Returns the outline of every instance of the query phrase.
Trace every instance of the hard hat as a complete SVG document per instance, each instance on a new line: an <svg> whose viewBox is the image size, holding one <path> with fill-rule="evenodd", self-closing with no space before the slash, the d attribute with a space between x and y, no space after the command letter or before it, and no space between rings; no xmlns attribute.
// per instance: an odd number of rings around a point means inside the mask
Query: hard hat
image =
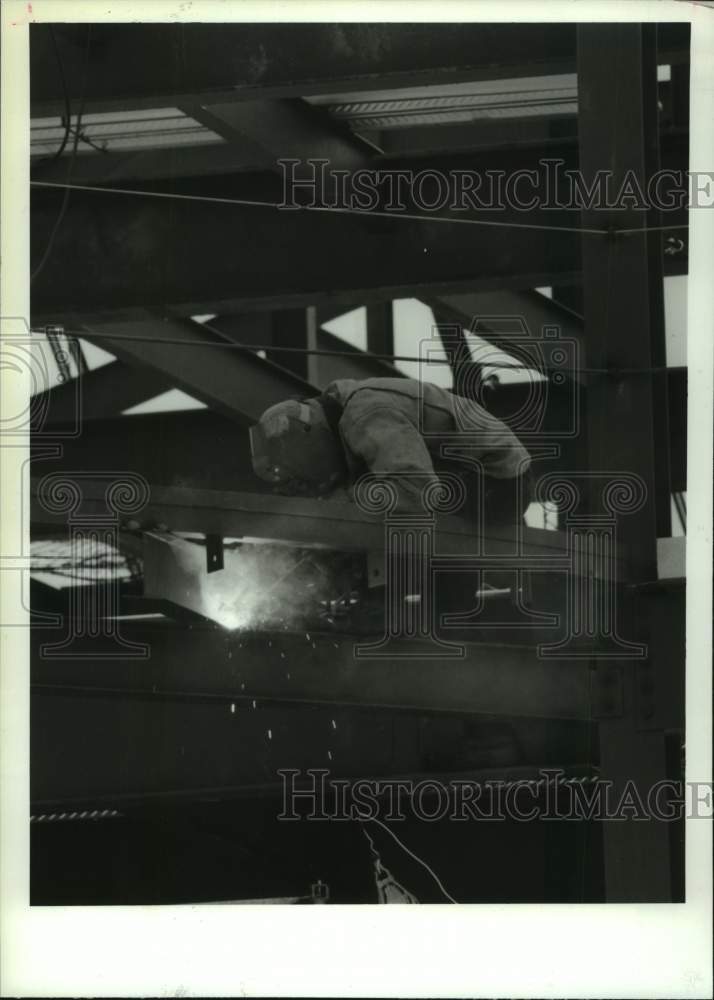
<svg viewBox="0 0 714 1000"><path fill-rule="evenodd" d="M264 412L258 423L250 429L251 450L253 469L260 478L276 487L278 491L293 494L318 495L329 492L345 474L346 466L343 449L336 435L329 426L319 400L314 399L305 401L289 400L276 404Z"/></svg>

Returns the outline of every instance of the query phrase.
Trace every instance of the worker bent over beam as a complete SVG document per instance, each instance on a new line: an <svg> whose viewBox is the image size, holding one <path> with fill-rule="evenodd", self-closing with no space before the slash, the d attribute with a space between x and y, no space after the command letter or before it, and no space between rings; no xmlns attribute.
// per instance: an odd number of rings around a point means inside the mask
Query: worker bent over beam
<svg viewBox="0 0 714 1000"><path fill-rule="evenodd" d="M420 510L424 483L438 482L439 472L456 473L465 485L468 502L460 513L476 520L482 530L492 524L517 524L532 499L531 456L509 427L476 402L430 384L402 378L373 378L360 381L347 379L334 381L317 397L301 400L289 399L268 408L250 432L253 467L257 475L281 494L320 497L346 492L354 500L353 487L362 474L371 472L392 480L397 496L397 510Z"/></svg>

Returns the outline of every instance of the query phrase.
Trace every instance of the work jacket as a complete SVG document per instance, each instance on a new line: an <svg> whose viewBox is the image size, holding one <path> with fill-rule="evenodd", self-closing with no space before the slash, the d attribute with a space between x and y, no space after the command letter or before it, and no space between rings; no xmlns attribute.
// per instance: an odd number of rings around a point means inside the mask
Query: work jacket
<svg viewBox="0 0 714 1000"><path fill-rule="evenodd" d="M530 467L530 455L509 427L474 401L453 394L432 384L405 378L372 378L364 380L341 379L327 386L322 398L328 415L341 438L352 483L365 471L387 475L397 484L402 504L413 504L423 482L436 479L437 473L448 470L479 474L501 480L515 479Z"/></svg>

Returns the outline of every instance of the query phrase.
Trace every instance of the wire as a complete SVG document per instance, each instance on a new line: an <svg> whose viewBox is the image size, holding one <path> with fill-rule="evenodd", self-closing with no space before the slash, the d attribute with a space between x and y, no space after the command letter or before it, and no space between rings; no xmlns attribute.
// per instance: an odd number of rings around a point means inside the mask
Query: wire
<svg viewBox="0 0 714 1000"><path fill-rule="evenodd" d="M364 834L368 842L373 861L377 865L381 868L382 864L381 857L375 846L373 838L371 836L365 828L362 821L360 821L363 834Z"/></svg>
<svg viewBox="0 0 714 1000"><path fill-rule="evenodd" d="M427 215L419 213L365 210L349 207L301 205L295 208L301 211L343 214L424 222L438 222L492 227L611 236L660 231L688 229L688 223L651 227L647 226L623 229L564 226L553 226L530 223L462 218L454 216ZM278 209L286 209L283 203L241 198L232 198L151 191L44 181L30 181L31 186L50 188L68 188L89 192L229 205L248 207L258 207Z"/></svg>
<svg viewBox="0 0 714 1000"><path fill-rule="evenodd" d="M612 235L626 235L642 233L659 232L675 230L688 229L690 224L684 223L682 224L675 224L652 226L616 229L612 230Z"/></svg>
<svg viewBox="0 0 714 1000"><path fill-rule="evenodd" d="M295 210L314 212L342 214L425 222L438 222L475 225L490 227L568 232L604 235L609 235L611 230L603 229L541 225L537 224L475 219L414 213L365 210L349 207L336 207L320 205L297 205ZM286 206L282 203L241 198L231 198L163 192L75 184L69 185L72 189L98 193L113 194L250 207L258 207L285 210ZM67 183L55 182L31 181L31 186L51 188L65 188Z"/></svg>
<svg viewBox="0 0 714 1000"><path fill-rule="evenodd" d="M79 131L78 137L79 141L100 153L106 155L108 154L108 149L104 146L99 145L86 135L84 131ZM73 132L76 130L70 130Z"/></svg>
<svg viewBox="0 0 714 1000"><path fill-rule="evenodd" d="M278 353L304 354L318 356L331 356L345 358L358 356L365 360L382 360L394 362L424 362L424 358L407 355L380 354L362 351L360 355L347 354L346 351L283 346L271 347L264 344L242 344L226 341L187 340L179 338L157 338L146 335L121 335L85 329L76 335L94 340L105 339L118 344L122 342L143 342L173 346L200 347L226 349L255 352L268 350ZM607 375L630 374L640 374L645 375L669 371L669 365L643 368L590 367L562 368L562 374L603 374ZM539 371L535 363L531 365L493 361L489 362L467 361L463 364L471 364L484 367L520 371ZM428 364L452 365L449 358L428 358ZM34 333L45 335L45 330L33 330ZM212 330L210 323L205 324L207 329Z"/></svg>
<svg viewBox="0 0 714 1000"><path fill-rule="evenodd" d="M65 113L62 120L65 129L63 137L59 147L52 156L44 157L37 160L32 164L33 168L45 162L56 162L62 155L69 139L71 127L71 107L68 89L62 61L52 25L47 24L58 66L62 89L65 107Z"/></svg>
<svg viewBox="0 0 714 1000"><path fill-rule="evenodd" d="M432 877L445 897L452 903L457 904L458 902L445 888L437 875L431 867L422 859L407 847L391 829L380 820L374 817L366 817L364 818L376 823L390 835L393 839L405 852L422 866ZM372 841L368 834L366 834L370 841L370 845L373 852L379 858Z"/></svg>
<svg viewBox="0 0 714 1000"><path fill-rule="evenodd" d="M32 284L44 268L51 255L55 240L67 211L72 187L69 182L75 163L81 132L81 120L84 108L86 93L87 67L88 69L92 24L88 25L84 56L82 83L82 96L76 120L73 145L67 168L67 178L64 197L54 224L49 236L45 250L39 262L31 274L30 283ZM30 181L31 186L42 182ZM68 118L69 123L71 128L71 122Z"/></svg>

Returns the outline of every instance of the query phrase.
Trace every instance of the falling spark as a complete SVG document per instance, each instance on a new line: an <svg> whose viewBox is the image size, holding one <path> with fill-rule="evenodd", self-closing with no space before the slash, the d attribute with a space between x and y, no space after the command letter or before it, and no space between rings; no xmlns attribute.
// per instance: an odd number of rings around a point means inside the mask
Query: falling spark
<svg viewBox="0 0 714 1000"><path fill-rule="evenodd" d="M256 702L254 699L252 703L252 708L255 709L256 709Z"/></svg>
<svg viewBox="0 0 714 1000"><path fill-rule="evenodd" d="M269 741L270 740L272 740L272 730L270 729L268 729L267 733Z"/></svg>
<svg viewBox="0 0 714 1000"><path fill-rule="evenodd" d="M337 726L335 721L334 718L331 722L333 730L337 730Z"/></svg>
<svg viewBox="0 0 714 1000"><path fill-rule="evenodd" d="M328 749L327 756L328 754L328 759L332 760L332 752L329 750Z"/></svg>
<svg viewBox="0 0 714 1000"><path fill-rule="evenodd" d="M230 707L230 710L231 714L235 714L235 712L236 708L235 703L232 703Z"/></svg>

